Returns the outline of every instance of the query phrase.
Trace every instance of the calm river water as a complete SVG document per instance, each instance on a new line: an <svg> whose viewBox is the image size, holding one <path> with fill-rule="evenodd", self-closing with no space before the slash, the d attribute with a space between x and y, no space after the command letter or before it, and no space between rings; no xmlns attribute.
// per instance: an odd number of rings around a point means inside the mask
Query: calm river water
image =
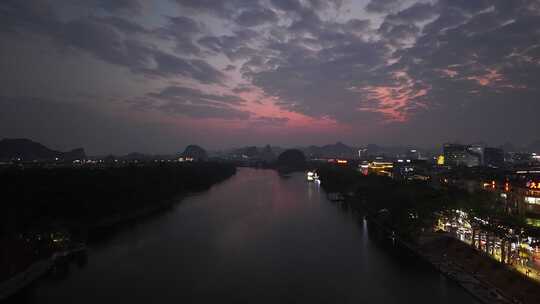
<svg viewBox="0 0 540 304"><path fill-rule="evenodd" d="M68 274L62 279L46 279L34 290L31 302L39 303L227 303L477 303L472 297L458 286L419 261L368 236L368 228L363 220L327 200L323 190L305 181L303 174L296 174L289 178L281 178L275 171L241 168L235 176L203 193L186 198L171 210L144 220L125 228L106 239L90 246L87 263L83 266L72 265Z"/></svg>

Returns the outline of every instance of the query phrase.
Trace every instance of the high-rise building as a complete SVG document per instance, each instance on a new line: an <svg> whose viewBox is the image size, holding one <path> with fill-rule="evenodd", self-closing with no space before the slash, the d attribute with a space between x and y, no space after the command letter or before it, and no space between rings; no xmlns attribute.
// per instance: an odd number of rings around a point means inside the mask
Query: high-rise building
<svg viewBox="0 0 540 304"><path fill-rule="evenodd" d="M483 154L484 156L484 165L490 167L494 167L498 168L503 166L504 164L504 152L502 149L496 148L486 147Z"/></svg>
<svg viewBox="0 0 540 304"><path fill-rule="evenodd" d="M458 144L448 144L448 143L443 145L443 153L446 165L455 166L459 166L460 163L463 163L466 157L467 153L467 146Z"/></svg>
<svg viewBox="0 0 540 304"><path fill-rule="evenodd" d="M467 148L467 150L472 157L471 156L470 160L476 164L472 166L479 166L483 164L484 160L484 147L483 147L479 145L470 145Z"/></svg>
<svg viewBox="0 0 540 304"><path fill-rule="evenodd" d="M359 159L366 159L368 155L368 149L366 148L360 148L358 151L358 155Z"/></svg>
<svg viewBox="0 0 540 304"><path fill-rule="evenodd" d="M460 166L465 166L469 167L480 166L482 163L482 158L481 147L447 143L443 145L443 150L444 160L446 165L459 167Z"/></svg>
<svg viewBox="0 0 540 304"><path fill-rule="evenodd" d="M412 149L408 151L405 158L412 159L416 160L421 158L421 156L420 152L416 149Z"/></svg>
<svg viewBox="0 0 540 304"><path fill-rule="evenodd" d="M508 152L505 158L505 160L516 165L522 165L530 163L532 159L532 154L523 152Z"/></svg>

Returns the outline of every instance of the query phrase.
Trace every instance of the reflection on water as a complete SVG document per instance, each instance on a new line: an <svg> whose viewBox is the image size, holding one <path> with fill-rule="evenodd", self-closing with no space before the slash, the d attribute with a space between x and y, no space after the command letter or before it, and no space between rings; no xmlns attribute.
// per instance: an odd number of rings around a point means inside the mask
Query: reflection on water
<svg viewBox="0 0 540 304"><path fill-rule="evenodd" d="M475 303L467 293L418 260L397 249L385 241L374 241L380 238L360 215L352 214L348 207L329 202L323 190L313 183L306 183L304 174L293 174L290 178L282 179L272 170L240 169L237 175L204 193L187 198L169 212L142 221L89 248L86 267L70 267L67 277L61 280L47 280L36 288L32 303L94 303L116 301L131 303L169 302L196 303L213 301L243 303L404 303Z"/></svg>

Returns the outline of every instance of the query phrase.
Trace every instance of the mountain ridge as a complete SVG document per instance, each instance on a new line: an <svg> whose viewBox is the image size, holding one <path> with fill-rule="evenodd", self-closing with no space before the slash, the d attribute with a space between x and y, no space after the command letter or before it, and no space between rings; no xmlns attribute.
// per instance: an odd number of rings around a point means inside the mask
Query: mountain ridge
<svg viewBox="0 0 540 304"><path fill-rule="evenodd" d="M69 160L82 159L86 158L86 154L84 148L78 148L65 152L53 150L40 143L24 138L5 138L0 140L0 159L5 160L19 159L24 161L37 160L56 160L54 159Z"/></svg>

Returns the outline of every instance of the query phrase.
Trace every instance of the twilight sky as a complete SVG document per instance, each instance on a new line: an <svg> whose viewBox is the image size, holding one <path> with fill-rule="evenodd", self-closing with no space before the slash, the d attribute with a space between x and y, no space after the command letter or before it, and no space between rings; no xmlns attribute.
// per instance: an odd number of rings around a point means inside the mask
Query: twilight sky
<svg viewBox="0 0 540 304"><path fill-rule="evenodd" d="M27 137L59 150L83 146L89 154L140 152L167 153L179 151L192 142L211 149L246 145L268 144L287 146L329 143L339 141L358 146L369 143L388 145L409 144L431 148L447 141L526 144L539 138L540 122L540 1L522 0L247 0L1 0L0 10L0 137Z"/></svg>

